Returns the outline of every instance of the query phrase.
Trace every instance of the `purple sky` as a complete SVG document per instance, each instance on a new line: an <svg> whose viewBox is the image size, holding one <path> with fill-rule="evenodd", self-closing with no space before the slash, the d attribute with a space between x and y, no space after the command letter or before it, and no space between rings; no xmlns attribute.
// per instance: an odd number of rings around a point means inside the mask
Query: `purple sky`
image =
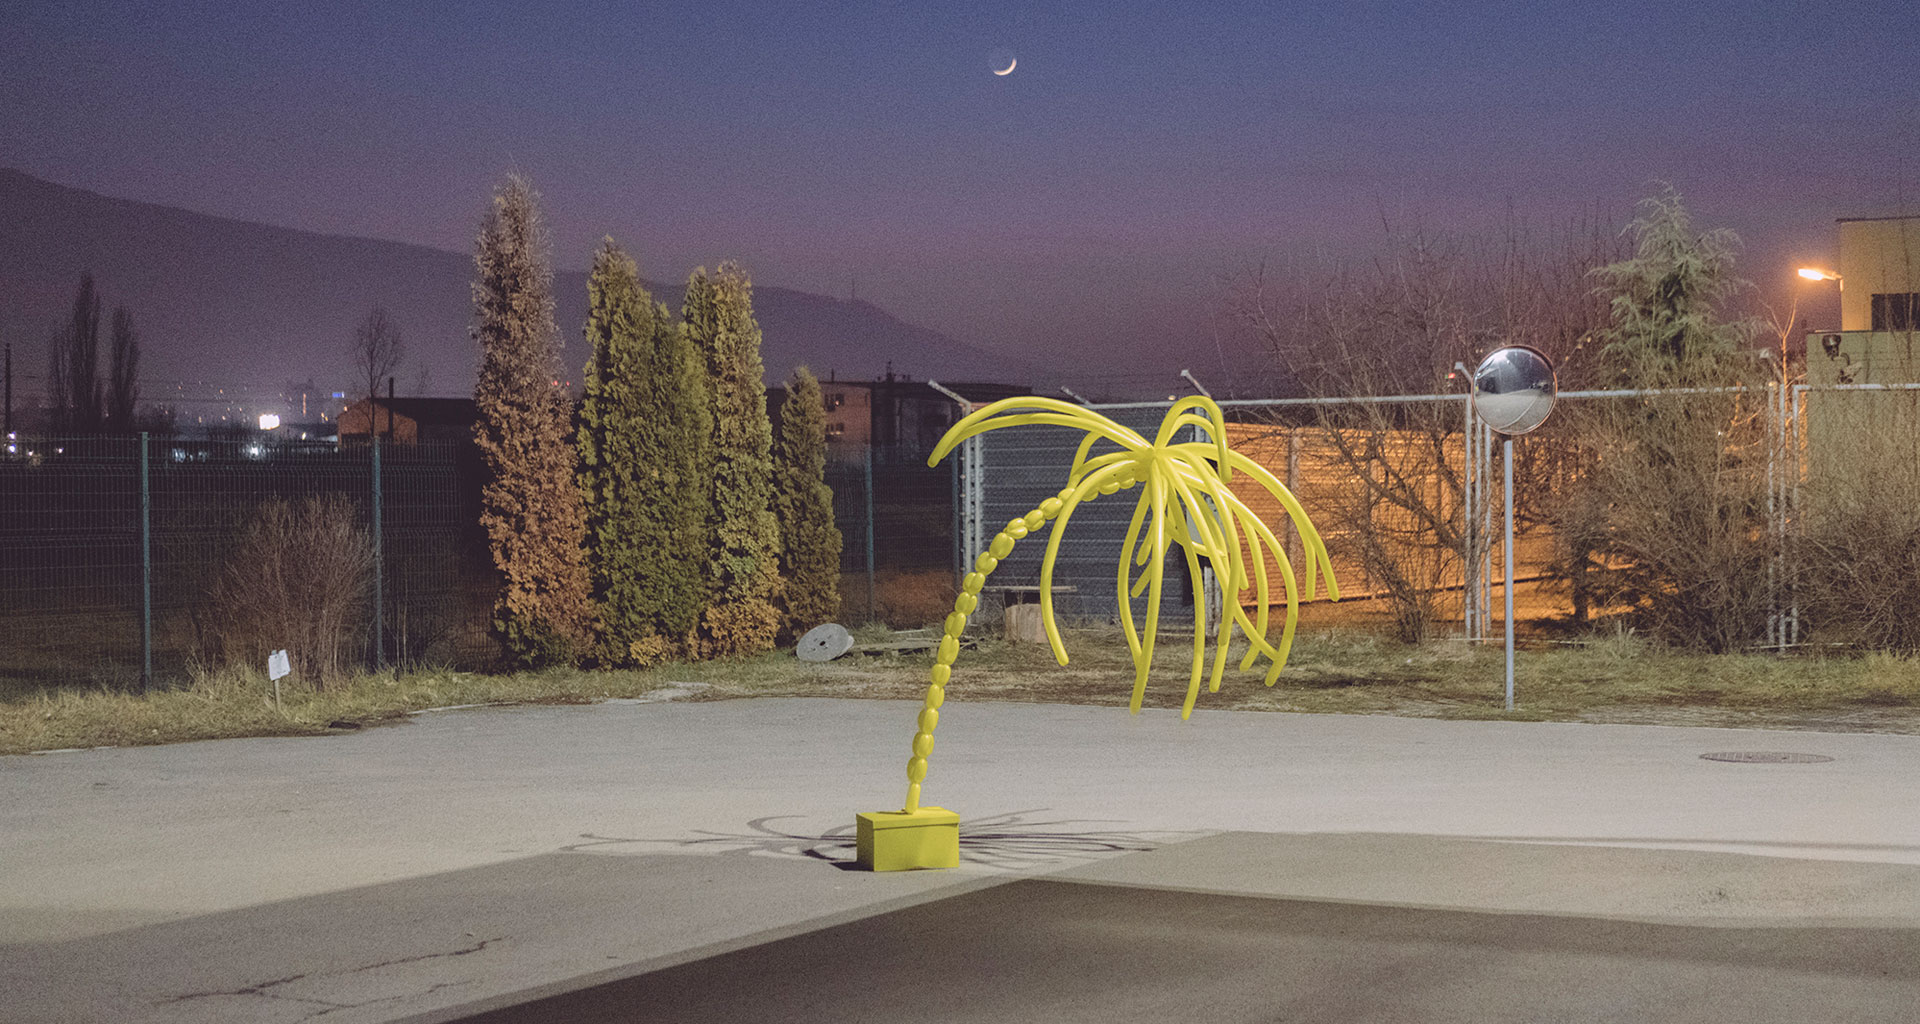
<svg viewBox="0 0 1920 1024"><path fill-rule="evenodd" d="M0 164L92 191L280 225L467 249L490 188L510 168L530 174L544 193L561 266L582 267L603 233L628 245L651 276L678 280L694 265L738 256L761 282L866 298L906 318L985 345L1051 347L1099 372L1121 356L1213 347L1206 326L1219 275L1270 257L1282 265L1363 251L1378 238L1381 215L1445 229L1491 230L1512 210L1541 225L1597 211L1622 223L1656 178L1676 184L1702 227L1731 226L1748 240L1742 271L1784 307L1796 263L1831 260L1834 218L1911 212L1920 202L1920 27L1905 4L1629 3L1448 4L820 3L271 4L97 3L9 5L0 46ZM1004 47L1020 60L1013 75L991 75L988 54ZM1806 297L1817 319L1834 303L1817 285Z"/></svg>

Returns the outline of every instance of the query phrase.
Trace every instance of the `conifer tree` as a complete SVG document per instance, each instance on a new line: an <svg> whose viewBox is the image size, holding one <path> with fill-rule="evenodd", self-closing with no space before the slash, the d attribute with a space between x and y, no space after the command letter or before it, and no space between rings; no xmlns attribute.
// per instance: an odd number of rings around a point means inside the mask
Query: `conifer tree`
<svg viewBox="0 0 1920 1024"><path fill-rule="evenodd" d="M1569 434L1605 456L1581 468L1568 492L1557 497L1558 539L1577 584L1603 606L1630 608L1637 627L1668 642L1722 652L1758 638L1767 613L1765 500L1767 395L1752 360L1742 356L1755 332L1752 321L1732 315L1731 302L1746 285L1732 274L1738 238L1726 230L1696 232L1678 196L1669 189L1641 203L1641 215L1632 222L1633 256L1595 271L1611 306L1602 354L1616 386L1663 390L1646 398L1568 404ZM1756 385L1744 391L1719 387L1744 383Z"/></svg>
<svg viewBox="0 0 1920 1024"><path fill-rule="evenodd" d="M1600 268L1595 273L1609 299L1610 324L1601 333L1602 351L1617 386L1640 388L1732 384L1742 366L1738 357L1754 336L1755 326L1750 320L1727 317L1724 311L1733 296L1750 286L1732 273L1739 237L1725 228L1697 233L1680 198L1670 187L1640 203L1640 214L1629 227L1634 240L1634 254L1628 259Z"/></svg>
<svg viewBox="0 0 1920 1024"><path fill-rule="evenodd" d="M475 393L479 416L475 437L488 474L482 488L482 521L503 586L494 609L494 625L510 661L519 667L570 663L586 650L591 605L583 546L585 519L575 472L576 451L569 438L570 396L559 386L558 335L554 324L547 236L537 210L537 195L528 181L515 174L497 189L476 245L475 336L483 355Z"/></svg>
<svg viewBox="0 0 1920 1024"><path fill-rule="evenodd" d="M736 264L726 261L711 278L702 267L688 279L683 316L690 338L703 358L711 411L707 575L707 606L700 631L703 653L714 655L749 654L772 648L779 626L778 528L772 509L771 426L767 415L759 330L752 313L750 281Z"/></svg>
<svg viewBox="0 0 1920 1024"><path fill-rule="evenodd" d="M50 345L49 405L54 433L93 434L101 427L103 419L103 388L98 376L98 354L100 335L101 303L92 274L82 275L67 325L54 336Z"/></svg>
<svg viewBox="0 0 1920 1024"><path fill-rule="evenodd" d="M130 313L124 307L116 306L112 317L110 370L103 414L107 433L126 434L135 432L135 412L139 398L138 375L141 350L138 333Z"/></svg>
<svg viewBox="0 0 1920 1024"><path fill-rule="evenodd" d="M598 658L605 664L649 664L686 648L705 606L705 453L709 428L705 374L680 324L644 290L636 264L610 239L605 239L588 279L590 308L586 331L590 351L578 439L581 487L587 506L590 570L599 630Z"/></svg>
<svg viewBox="0 0 1920 1024"><path fill-rule="evenodd" d="M774 509L781 536L780 574L784 588L784 628L791 636L837 618L840 609L839 580L843 538L835 522L832 490L825 482L826 441L824 404L819 383L806 367L800 367L786 384L779 429L774 448Z"/></svg>

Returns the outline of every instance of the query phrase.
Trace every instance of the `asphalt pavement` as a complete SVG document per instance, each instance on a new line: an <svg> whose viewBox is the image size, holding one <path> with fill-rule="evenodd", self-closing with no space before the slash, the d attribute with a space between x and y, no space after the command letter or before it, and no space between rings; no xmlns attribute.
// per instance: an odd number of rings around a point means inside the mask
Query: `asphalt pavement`
<svg viewBox="0 0 1920 1024"><path fill-rule="evenodd" d="M1172 712L951 702L942 717L926 799L961 812L963 864L956 872L851 872L853 813L898 807L916 708L905 702L796 699L451 710L342 736L228 741L0 758L0 1021L329 1021L829 1019L1374 1020L1909 1020L1894 1009L1920 1005L1920 737L1210 712L1181 724ZM1807 754L1803 760L1748 763L1702 759L1706 753Z"/></svg>

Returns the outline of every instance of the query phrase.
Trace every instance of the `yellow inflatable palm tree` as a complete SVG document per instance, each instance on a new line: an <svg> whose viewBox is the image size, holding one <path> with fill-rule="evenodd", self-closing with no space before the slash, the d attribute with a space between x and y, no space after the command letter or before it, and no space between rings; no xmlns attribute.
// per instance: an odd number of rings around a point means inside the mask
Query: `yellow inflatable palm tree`
<svg viewBox="0 0 1920 1024"><path fill-rule="evenodd" d="M990 430L1029 425L1062 426L1085 432L1067 477L1067 486L998 533L964 579L937 652L908 767L909 785L903 810L858 815L859 863L876 870L957 865L957 814L919 803L943 698L959 648L959 638L989 576L1019 540L1053 522L1040 575L1041 618L1054 655L1062 666L1069 662L1054 616L1050 590L1055 562L1067 524L1080 502L1129 488L1141 488L1118 562L1116 598L1136 672L1129 710L1140 711L1158 629L1167 554L1176 544L1183 553L1195 592L1193 660L1181 718L1190 717L1205 668L1207 611L1200 559L1206 558L1222 581L1225 596L1208 691L1220 688L1234 626L1245 632L1250 645L1240 668L1249 668L1263 655L1271 661L1264 682L1271 687L1286 663L1297 622L1300 587L1282 541L1228 486L1235 470L1246 474L1285 508L1304 544L1306 596L1314 596L1316 576L1324 574L1328 596L1338 599L1338 589L1324 543L1294 496L1268 470L1228 447L1223 414L1211 399L1190 396L1169 408L1153 440L1088 408L1038 396L997 401L962 419L948 431L928 461L933 466L965 440ZM1287 601L1284 627L1278 645L1267 641L1271 597L1267 556L1277 565ZM1147 593L1146 622L1137 629L1129 599ZM1188 427L1203 430L1211 441L1173 441ZM1248 617L1239 596L1252 588L1257 615ZM1101 441L1119 449L1093 456Z"/></svg>

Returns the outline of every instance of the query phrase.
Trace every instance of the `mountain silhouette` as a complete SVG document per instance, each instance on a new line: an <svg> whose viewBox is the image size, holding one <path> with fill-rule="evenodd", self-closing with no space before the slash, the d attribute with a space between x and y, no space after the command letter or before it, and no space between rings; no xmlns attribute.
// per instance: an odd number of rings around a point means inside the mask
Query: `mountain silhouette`
<svg viewBox="0 0 1920 1024"><path fill-rule="evenodd" d="M142 334L142 392L148 401L166 402L171 392L205 394L221 387L256 393L308 378L325 387L350 388L356 372L347 349L356 324L376 305L385 306L404 334L408 356L397 383L402 394L459 395L471 393L479 352L470 337L472 256L385 240L318 234L99 195L0 167L0 337L14 348L16 410L40 402L49 339L65 321L82 273L92 272L107 308L126 305ZM1023 383L1032 370L1021 361L900 320L871 304L776 287L755 286L754 300L769 382L778 382L798 364L845 379L875 378L891 369L911 376ZM556 272L555 297L565 371L577 378L587 356L581 332L587 305L584 271ZM648 284L655 298L677 311L684 285Z"/></svg>

